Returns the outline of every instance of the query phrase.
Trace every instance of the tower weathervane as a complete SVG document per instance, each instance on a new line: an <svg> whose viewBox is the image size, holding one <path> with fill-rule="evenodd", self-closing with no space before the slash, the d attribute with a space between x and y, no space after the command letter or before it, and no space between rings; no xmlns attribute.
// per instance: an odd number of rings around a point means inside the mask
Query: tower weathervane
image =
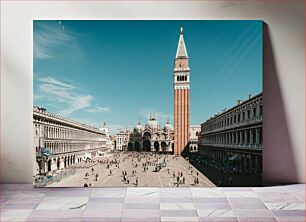
<svg viewBox="0 0 306 222"><path fill-rule="evenodd" d="M180 27L180 34L183 34L183 27Z"/></svg>

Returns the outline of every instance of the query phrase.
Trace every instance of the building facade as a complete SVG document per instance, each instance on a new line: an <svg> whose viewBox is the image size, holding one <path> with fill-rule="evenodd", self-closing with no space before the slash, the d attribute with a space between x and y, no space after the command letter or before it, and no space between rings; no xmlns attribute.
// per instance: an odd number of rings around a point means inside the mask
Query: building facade
<svg viewBox="0 0 306 222"><path fill-rule="evenodd" d="M189 148L189 152L194 153L198 152L198 138L201 131L201 126L197 125L193 126L190 126L190 137Z"/></svg>
<svg viewBox="0 0 306 222"><path fill-rule="evenodd" d="M113 140L110 134L109 128L106 124L106 122L104 122L103 126L100 128L99 129L105 134L106 138L106 147L108 151L110 151L114 150L115 146L114 148Z"/></svg>
<svg viewBox="0 0 306 222"><path fill-rule="evenodd" d="M126 131L120 131L120 132L116 134L115 138L116 150L121 151L127 151L128 144L130 136L130 131L128 130L124 130Z"/></svg>
<svg viewBox="0 0 306 222"><path fill-rule="evenodd" d="M76 163L82 162L88 158L92 158L100 153L106 151L106 135L98 129L78 122L67 119L58 115L47 112L45 109L37 107L33 107L33 125L34 145L36 152L36 166L34 170L34 175L39 174L44 174L66 168Z"/></svg>
<svg viewBox="0 0 306 222"><path fill-rule="evenodd" d="M154 152L173 153L174 141L174 131L173 127L168 120L164 127L161 127L157 120L156 120L154 116L151 116L147 123L143 127L139 120L138 124L134 128L130 135L130 139L128 145L128 151L149 152Z"/></svg>
<svg viewBox="0 0 306 222"><path fill-rule="evenodd" d="M201 141L199 151L205 153L210 158L223 162L230 162L238 164L241 170L252 173L262 173L262 162L263 140L263 98L262 93L252 97L250 94L249 99L243 101L237 100L237 105L230 109L218 114L201 124L201 136L200 134Z"/></svg>
<svg viewBox="0 0 306 222"><path fill-rule="evenodd" d="M190 111L190 70L189 66L188 61L189 60L185 44L183 34L183 28L181 28L178 46L176 56L174 60L174 75L173 73L174 81L174 141L174 154L180 154L186 148L188 148L189 140Z"/></svg>

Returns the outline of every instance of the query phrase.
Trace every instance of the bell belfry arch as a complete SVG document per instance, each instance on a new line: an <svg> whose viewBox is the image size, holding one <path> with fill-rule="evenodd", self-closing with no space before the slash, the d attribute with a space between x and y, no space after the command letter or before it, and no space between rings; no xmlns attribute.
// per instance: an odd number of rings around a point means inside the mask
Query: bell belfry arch
<svg viewBox="0 0 306 222"><path fill-rule="evenodd" d="M190 70L188 62L189 60L183 35L183 27L180 30L180 35L177 50L176 56L174 60L174 75L173 73L174 81L174 154L180 154L188 144L189 140L190 113Z"/></svg>

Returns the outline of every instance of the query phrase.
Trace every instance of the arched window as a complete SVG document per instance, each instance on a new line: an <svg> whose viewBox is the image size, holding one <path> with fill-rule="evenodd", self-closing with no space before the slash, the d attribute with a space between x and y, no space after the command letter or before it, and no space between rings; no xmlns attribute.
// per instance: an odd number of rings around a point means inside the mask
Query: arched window
<svg viewBox="0 0 306 222"><path fill-rule="evenodd" d="M179 76L177 76L177 81L179 81Z"/></svg>
<svg viewBox="0 0 306 222"><path fill-rule="evenodd" d="M185 81L187 81L187 76L185 76Z"/></svg>

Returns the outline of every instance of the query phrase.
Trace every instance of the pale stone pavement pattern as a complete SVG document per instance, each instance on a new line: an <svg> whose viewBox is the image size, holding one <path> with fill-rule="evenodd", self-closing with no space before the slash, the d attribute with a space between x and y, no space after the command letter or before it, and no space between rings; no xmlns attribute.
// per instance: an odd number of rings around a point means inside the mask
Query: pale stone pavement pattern
<svg viewBox="0 0 306 222"><path fill-rule="evenodd" d="M178 188L154 187L138 188L131 187L111 188L33 188L32 184L1 184L1 221L112 221L182 221L186 222L191 221L230 221L249 222L253 221L268 222L305 222L305 185L301 184L282 186L251 188L253 187L220 188L182 187Z"/></svg>
<svg viewBox="0 0 306 222"><path fill-rule="evenodd" d="M173 155L158 155L158 162L161 163L164 158L167 157L167 166L162 168L159 172L154 172L154 166L148 166L148 169L145 173L141 163L145 163L145 158L141 158L137 168L134 168L132 164L132 158L122 160L128 154L120 154L120 158L110 157L107 159L112 160L120 160L119 169L113 164L108 170L105 164L100 163L93 166L95 172L91 173L91 168L85 169L78 169L75 175L67 177L59 182L49 185L49 187L83 187L84 183L91 184L92 187L135 187L136 176L138 176L138 187L173 187L177 186L177 178L172 176L174 171L177 177L177 172L182 172L185 179L185 184L180 184L179 187L187 187L191 186L204 187L216 187L213 183L199 171L196 168L192 167L193 174L189 168L190 164L181 156L177 157ZM129 184L123 182L122 171L127 171L127 175L129 180ZM199 177L199 184L194 185L194 178ZM132 170L137 170L137 174L132 175ZM89 173L88 179L85 179L85 173ZM95 174L98 173L98 181L95 180ZM110 168L112 171L112 175L110 175ZM134 158L134 163L136 162L136 158ZM170 171L168 175L168 167ZM150 156L152 161L153 156Z"/></svg>

